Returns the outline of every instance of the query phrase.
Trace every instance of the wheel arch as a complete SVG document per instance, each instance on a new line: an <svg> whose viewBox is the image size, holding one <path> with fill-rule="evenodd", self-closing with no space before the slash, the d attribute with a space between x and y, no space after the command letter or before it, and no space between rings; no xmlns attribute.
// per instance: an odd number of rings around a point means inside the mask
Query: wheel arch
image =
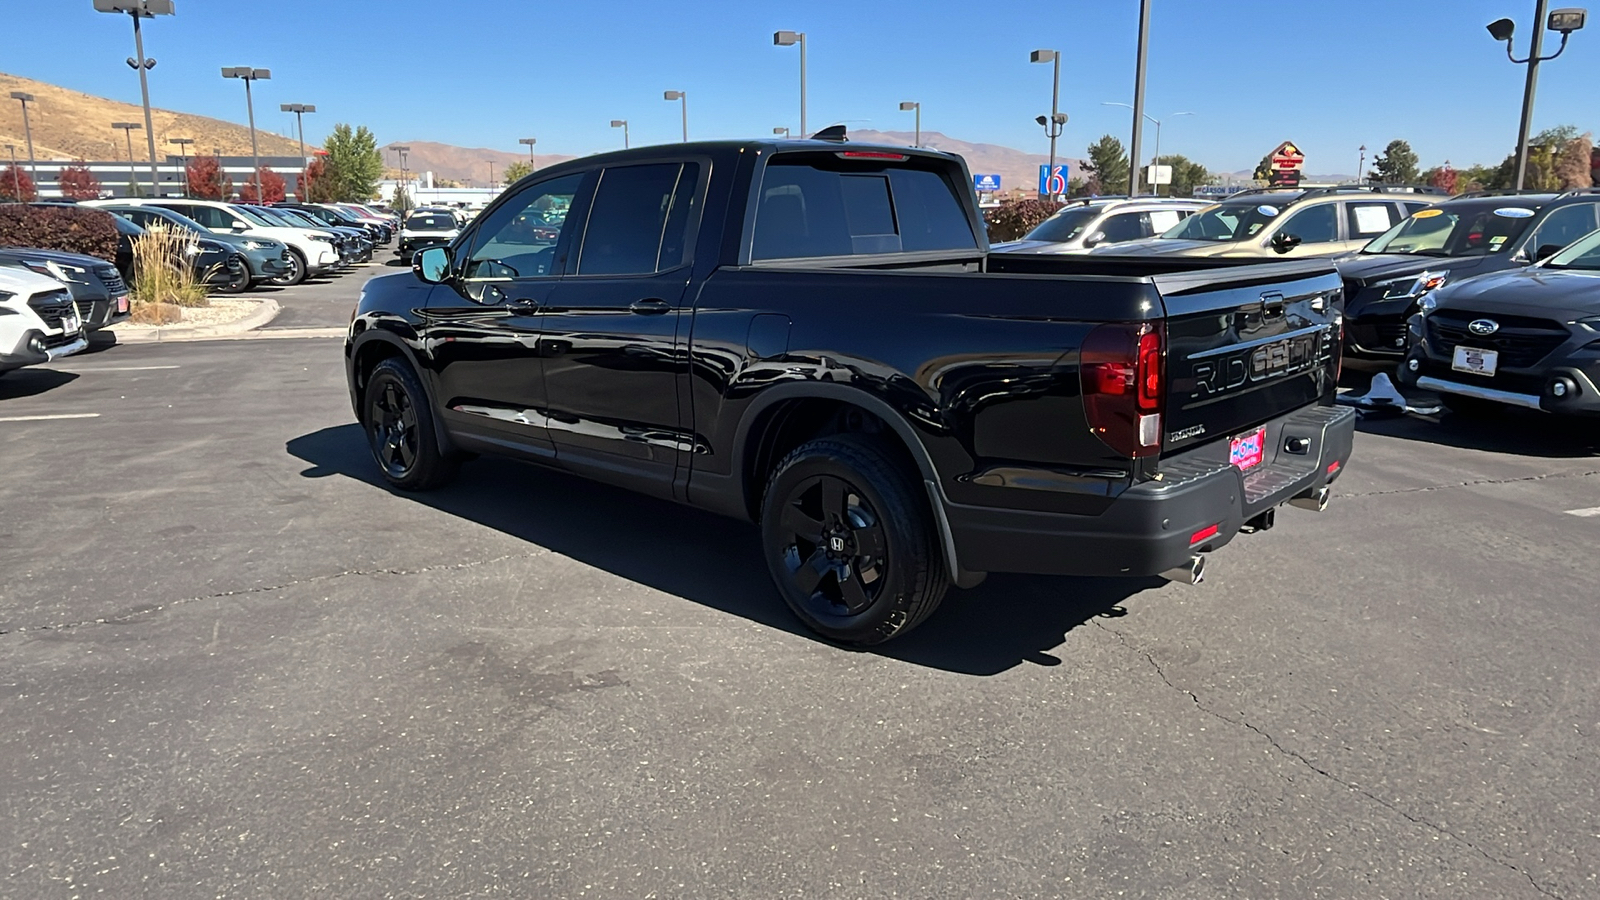
<svg viewBox="0 0 1600 900"><path fill-rule="evenodd" d="M357 421L364 427L365 423L362 400L370 374L377 365L386 359L399 358L412 368L424 390L428 404L434 413L432 417L435 434L440 448L447 451L455 450L456 446L445 426L434 388L426 368L420 364L413 349L404 339L381 327L368 327L352 339L350 353L350 380L353 405Z"/></svg>

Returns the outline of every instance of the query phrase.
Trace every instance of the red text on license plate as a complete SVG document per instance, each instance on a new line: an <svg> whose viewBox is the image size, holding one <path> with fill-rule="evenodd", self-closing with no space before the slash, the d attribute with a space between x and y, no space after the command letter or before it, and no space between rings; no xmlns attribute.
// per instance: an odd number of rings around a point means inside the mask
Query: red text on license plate
<svg viewBox="0 0 1600 900"><path fill-rule="evenodd" d="M1229 448L1229 463L1241 470L1247 470L1261 463L1264 457L1265 427L1250 433L1231 438Z"/></svg>

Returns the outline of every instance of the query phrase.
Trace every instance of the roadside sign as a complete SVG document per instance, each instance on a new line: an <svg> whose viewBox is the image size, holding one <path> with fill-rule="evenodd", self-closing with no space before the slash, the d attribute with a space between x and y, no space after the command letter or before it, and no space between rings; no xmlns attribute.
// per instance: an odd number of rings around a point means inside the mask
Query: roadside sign
<svg viewBox="0 0 1600 900"><path fill-rule="evenodd" d="M1067 164L1063 163L1057 165L1052 172L1048 165L1039 165L1039 182L1038 193L1048 196L1063 195L1068 191L1069 169Z"/></svg>
<svg viewBox="0 0 1600 900"><path fill-rule="evenodd" d="M1192 195L1196 198L1222 198L1239 192L1245 189L1244 187L1229 185L1200 185L1193 188Z"/></svg>
<svg viewBox="0 0 1600 900"><path fill-rule="evenodd" d="M1271 155L1271 175L1268 185L1276 187L1298 187L1301 180L1304 158L1303 153L1291 142L1285 140Z"/></svg>
<svg viewBox="0 0 1600 900"><path fill-rule="evenodd" d="M1172 181L1172 167L1168 165L1152 165L1147 167L1147 174L1146 183L1152 185L1170 185Z"/></svg>
<svg viewBox="0 0 1600 900"><path fill-rule="evenodd" d="M998 193L1001 189L1001 176L997 174L979 174L973 176L975 190L979 193Z"/></svg>

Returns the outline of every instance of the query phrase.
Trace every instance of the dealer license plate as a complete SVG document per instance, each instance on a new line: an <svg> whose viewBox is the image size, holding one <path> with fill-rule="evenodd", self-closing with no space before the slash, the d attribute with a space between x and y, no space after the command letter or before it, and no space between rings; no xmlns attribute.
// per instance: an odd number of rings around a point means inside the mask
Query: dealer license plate
<svg viewBox="0 0 1600 900"><path fill-rule="evenodd" d="M118 314L129 313L129 299L127 295L122 295L116 298L116 309Z"/></svg>
<svg viewBox="0 0 1600 900"><path fill-rule="evenodd" d="M1248 470L1261 463L1264 457L1265 427L1249 433L1231 438L1229 446L1229 462L1240 470Z"/></svg>
<svg viewBox="0 0 1600 900"><path fill-rule="evenodd" d="M1498 351L1464 346L1457 346L1454 351L1452 368L1457 371L1486 376L1493 376L1496 372L1498 361Z"/></svg>

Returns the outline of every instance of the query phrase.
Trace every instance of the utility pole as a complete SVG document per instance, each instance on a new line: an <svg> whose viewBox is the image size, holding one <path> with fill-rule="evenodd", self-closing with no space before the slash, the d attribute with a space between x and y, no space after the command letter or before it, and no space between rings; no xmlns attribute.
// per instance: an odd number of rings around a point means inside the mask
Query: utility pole
<svg viewBox="0 0 1600 900"><path fill-rule="evenodd" d="M1140 0L1140 13L1136 59L1136 76L1134 98L1132 141L1129 154L1130 164L1130 175L1129 192L1130 196L1138 194L1139 175L1136 161L1141 159L1141 147L1144 116L1143 112L1148 51L1148 40L1151 0Z"/></svg>
<svg viewBox="0 0 1600 900"><path fill-rule="evenodd" d="M111 127L125 132L130 170L130 186L137 189L137 177L133 162L131 143L131 130L140 130L141 126L137 123L121 122L114 122ZM152 182L152 193L157 196L155 186Z"/></svg>
<svg viewBox="0 0 1600 900"><path fill-rule="evenodd" d="M114 13L128 13L132 19L137 56L126 59L128 65L139 72L144 118L144 129L147 135L152 192L155 196L160 197L155 142L148 86L147 72L156 65L156 60L145 56L142 43L141 19L175 14L174 0L94 0L93 6L96 11Z"/></svg>
<svg viewBox="0 0 1600 900"><path fill-rule="evenodd" d="M281 111L294 113L296 117L302 163L302 172L299 184L296 192L299 197L300 202L306 203L310 202L307 180L309 162L306 156L303 128L303 113L316 113L316 106L304 104L280 104Z"/></svg>
<svg viewBox="0 0 1600 900"><path fill-rule="evenodd" d="M189 157L188 146L194 144L194 138L169 138L168 143L178 145L180 149L180 164L183 169L182 183L183 187L183 196L188 197L190 193L189 179L187 169L187 164Z"/></svg>
<svg viewBox="0 0 1600 900"><path fill-rule="evenodd" d="M1548 0L1536 0L1529 57L1523 60L1515 59L1512 48L1515 24L1510 18L1502 18L1486 26L1493 39L1505 42L1508 59L1516 64L1527 64L1527 71L1518 136L1515 187L1519 190L1524 188L1539 63L1556 59L1564 51L1571 33L1584 27L1586 16L1586 10L1575 8L1559 9L1547 15ZM1542 57L1542 35L1545 28L1562 32L1560 48L1549 57Z"/></svg>
<svg viewBox="0 0 1600 900"><path fill-rule="evenodd" d="M1053 64L1053 81L1051 111L1049 118L1040 116L1035 119L1045 129L1050 142L1049 159L1045 182L1045 196L1050 197L1055 196L1050 184L1056 170L1056 141L1063 131L1067 117L1058 111L1059 93L1060 55L1057 50L1035 50L1030 53L1030 63L1043 63L1048 62ZM1064 187L1062 193L1066 192Z"/></svg>
<svg viewBox="0 0 1600 900"><path fill-rule="evenodd" d="M25 133L30 169L30 176L34 181L37 188L38 179L33 142L31 136L31 124L28 107L29 103L34 101L35 97L30 93L14 91L9 95L13 99L19 100L21 104L25 128Z"/></svg>
<svg viewBox="0 0 1600 900"><path fill-rule="evenodd" d="M253 100L251 90L251 82L255 80L267 80L271 78L271 71L267 69L256 69L249 67L227 67L220 69L224 78L238 78L244 81L247 98L247 107L252 146L253 164L253 175L256 185L256 203L265 203L260 177L259 149L253 114Z"/></svg>

